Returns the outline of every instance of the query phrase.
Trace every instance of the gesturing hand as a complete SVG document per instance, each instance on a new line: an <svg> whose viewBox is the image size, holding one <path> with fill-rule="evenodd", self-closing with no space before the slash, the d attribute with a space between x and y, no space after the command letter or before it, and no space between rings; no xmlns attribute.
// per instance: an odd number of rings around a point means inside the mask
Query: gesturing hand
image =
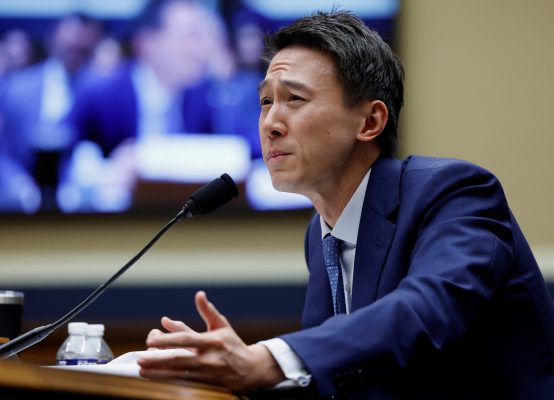
<svg viewBox="0 0 554 400"><path fill-rule="evenodd" d="M140 374L143 378L157 379L180 378L208 383L226 387L233 390L241 390L255 388L271 387L285 379L284 375L270 353L264 346L256 344L248 346L239 337L226 319L207 298L206 294L201 291L196 294L195 299L197 309L207 327L207 332L196 332L183 323L163 317L161 323L168 333L155 329L150 332L146 342L148 347L163 348L185 348L193 352L191 356L145 356L139 360Z"/></svg>

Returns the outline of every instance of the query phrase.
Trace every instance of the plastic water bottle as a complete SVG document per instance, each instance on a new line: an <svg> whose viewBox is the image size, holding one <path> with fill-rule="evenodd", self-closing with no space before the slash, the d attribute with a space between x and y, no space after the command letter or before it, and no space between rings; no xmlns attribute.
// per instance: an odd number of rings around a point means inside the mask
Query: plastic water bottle
<svg viewBox="0 0 554 400"><path fill-rule="evenodd" d="M79 322L68 323L68 330L69 336L60 347L57 353L57 364L62 366L73 365L97 364L97 360L92 351L92 347L87 342L86 337L87 323Z"/></svg>
<svg viewBox="0 0 554 400"><path fill-rule="evenodd" d="M104 339L103 336L105 328L103 324L88 324L86 331L87 343L93 351L93 356L98 364L105 364L112 360L113 360L114 356L110 348Z"/></svg>

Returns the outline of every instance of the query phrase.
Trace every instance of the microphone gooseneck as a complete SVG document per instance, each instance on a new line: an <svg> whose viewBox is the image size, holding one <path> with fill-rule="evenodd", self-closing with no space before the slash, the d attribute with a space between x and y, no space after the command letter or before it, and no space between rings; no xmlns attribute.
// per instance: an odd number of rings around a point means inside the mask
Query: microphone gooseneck
<svg viewBox="0 0 554 400"><path fill-rule="evenodd" d="M109 279L95 290L83 301L65 315L53 323L36 328L19 336L0 346L0 360L4 360L37 343L45 338L51 333L69 321L104 293L107 288L141 258L161 237L170 228L183 217L190 218L196 215L200 215L208 213L220 207L228 202L233 198L238 196L238 190L232 178L228 174L223 174L222 176L205 185L192 194L178 214L160 230L148 244Z"/></svg>

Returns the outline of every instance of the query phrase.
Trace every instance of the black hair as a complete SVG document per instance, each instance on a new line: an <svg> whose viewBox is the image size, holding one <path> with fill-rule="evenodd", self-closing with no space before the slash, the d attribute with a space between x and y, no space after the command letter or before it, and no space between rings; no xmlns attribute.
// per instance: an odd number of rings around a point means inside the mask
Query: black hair
<svg viewBox="0 0 554 400"><path fill-rule="evenodd" d="M132 19L130 26L130 33L132 34L146 28L149 29L156 29L160 27L162 22L161 20L161 16L164 9L172 0L149 0L138 14Z"/></svg>
<svg viewBox="0 0 554 400"><path fill-rule="evenodd" d="M343 87L345 105L354 106L365 100L382 100L387 107L389 115L385 129L377 139L383 154L392 155L397 147L397 128L399 115L403 102L403 91L404 69L398 57L376 32L368 28L361 19L350 12L334 10L330 12L320 11L298 20L267 37L265 61L269 63L276 53L287 47L298 46L319 50L332 56L335 61L339 80Z"/></svg>
<svg viewBox="0 0 554 400"><path fill-rule="evenodd" d="M64 23L71 20L76 20L81 25L90 25L95 27L101 32L104 28L102 21L90 15L84 13L78 12L71 12L53 21L46 29L44 36L48 41L60 26Z"/></svg>
<svg viewBox="0 0 554 400"><path fill-rule="evenodd" d="M160 28L163 23L163 14L167 7L174 3L193 3L193 0L148 0L143 8L132 20L130 26L130 35L134 34L143 29L150 29L155 30Z"/></svg>

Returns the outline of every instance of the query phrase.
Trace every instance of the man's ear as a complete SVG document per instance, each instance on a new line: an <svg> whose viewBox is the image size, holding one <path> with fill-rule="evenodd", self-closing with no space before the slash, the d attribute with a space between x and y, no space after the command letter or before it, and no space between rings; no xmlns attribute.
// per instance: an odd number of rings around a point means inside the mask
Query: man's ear
<svg viewBox="0 0 554 400"><path fill-rule="evenodd" d="M380 100L371 100L373 101L368 101L363 104L363 111L365 118L363 127L357 135L356 138L363 142L368 142L373 141L383 132L388 120L388 109L384 102Z"/></svg>

